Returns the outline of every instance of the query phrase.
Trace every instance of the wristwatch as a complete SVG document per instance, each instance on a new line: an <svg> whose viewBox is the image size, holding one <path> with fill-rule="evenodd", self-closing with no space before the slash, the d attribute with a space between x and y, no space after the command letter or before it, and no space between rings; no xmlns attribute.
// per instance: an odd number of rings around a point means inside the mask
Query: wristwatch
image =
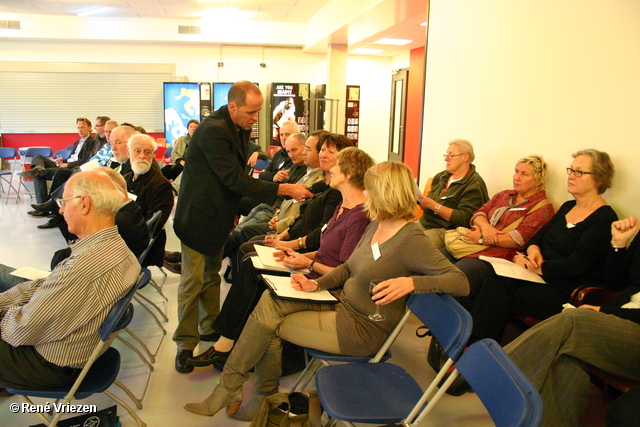
<svg viewBox="0 0 640 427"><path fill-rule="evenodd" d="M483 245L484 240L483 236L480 236L478 240L478 244Z"/></svg>
<svg viewBox="0 0 640 427"><path fill-rule="evenodd" d="M310 264L308 268L309 271L312 272L314 271L314 267L313 267L315 263L314 259Z"/></svg>

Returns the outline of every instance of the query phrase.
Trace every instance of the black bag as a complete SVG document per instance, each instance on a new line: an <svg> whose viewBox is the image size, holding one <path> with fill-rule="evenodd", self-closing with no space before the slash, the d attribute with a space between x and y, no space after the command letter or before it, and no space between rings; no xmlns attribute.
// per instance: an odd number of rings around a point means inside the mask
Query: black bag
<svg viewBox="0 0 640 427"><path fill-rule="evenodd" d="M436 338L432 336L427 357L429 365L437 372L439 372L449 358ZM446 393L455 396L459 396L470 391L470 387L462 375L458 375L458 376L447 390ZM424 337L432 334L428 331L423 333L419 332L422 329L426 330L426 326L420 326L416 332L417 337ZM441 387L447 379L455 366L455 365L450 368L450 372L447 372L442 380L437 387Z"/></svg>
<svg viewBox="0 0 640 427"><path fill-rule="evenodd" d="M86 425L89 425L93 427L119 427L120 423L117 414L117 405L95 412L85 414L61 420L57 423L57 427L82 427ZM30 427L48 427L44 424L41 423Z"/></svg>
<svg viewBox="0 0 640 427"><path fill-rule="evenodd" d="M321 406L319 400L315 391L312 391L309 396L299 392L287 393L277 393L270 396L266 397L258 413L252 421L249 427L320 427Z"/></svg>

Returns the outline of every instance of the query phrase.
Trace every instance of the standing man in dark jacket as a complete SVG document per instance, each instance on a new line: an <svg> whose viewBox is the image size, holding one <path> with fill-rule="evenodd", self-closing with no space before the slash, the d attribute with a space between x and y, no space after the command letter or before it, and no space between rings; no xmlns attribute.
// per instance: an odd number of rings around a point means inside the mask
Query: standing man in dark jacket
<svg viewBox="0 0 640 427"><path fill-rule="evenodd" d="M252 126L256 122L263 103L263 97L257 86L247 81L239 81L232 86L228 96L229 104L221 108L203 120L194 133L185 156L185 162L174 223L175 232L182 242L182 270L181 281L178 291L178 324L173 338L178 348L175 364L177 372L188 373L194 369L187 364L187 359L193 356L193 350L200 340L199 325L204 339L211 339L213 322L220 310L220 271L224 243L234 224L238 212L241 196L248 196L266 203L273 203L277 195L286 195L299 200L313 196L302 184L279 184L252 178L243 171L247 162L249 137ZM200 318L199 309L204 314Z"/></svg>

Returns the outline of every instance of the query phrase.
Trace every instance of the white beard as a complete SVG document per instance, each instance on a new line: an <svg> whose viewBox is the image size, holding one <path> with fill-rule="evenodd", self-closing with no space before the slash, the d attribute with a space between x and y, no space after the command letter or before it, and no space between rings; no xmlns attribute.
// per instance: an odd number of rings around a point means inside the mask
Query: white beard
<svg viewBox="0 0 640 427"><path fill-rule="evenodd" d="M131 163L131 168L136 175L143 175L150 171L151 165L151 164L146 162L146 161L139 160Z"/></svg>

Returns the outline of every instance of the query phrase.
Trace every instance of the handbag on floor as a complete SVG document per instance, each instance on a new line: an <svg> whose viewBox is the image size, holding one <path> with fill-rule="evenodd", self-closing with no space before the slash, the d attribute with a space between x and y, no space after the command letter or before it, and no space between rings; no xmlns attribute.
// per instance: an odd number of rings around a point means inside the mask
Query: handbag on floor
<svg viewBox="0 0 640 427"><path fill-rule="evenodd" d="M301 392L285 393L277 393L265 398L259 411L252 421L249 427L320 427L321 406L316 392L312 390L308 396Z"/></svg>
<svg viewBox="0 0 640 427"><path fill-rule="evenodd" d="M117 405L94 412L80 415L58 421L57 426L62 427L94 426L98 427L120 427L121 425L118 417L117 416ZM30 427L47 427L41 423Z"/></svg>
<svg viewBox="0 0 640 427"><path fill-rule="evenodd" d="M437 372L439 372L449 358L436 338L432 336L427 357L429 365ZM446 391L447 394L455 396L459 396L470 391L470 387L460 374ZM421 338L432 334L424 326L420 326L416 332L416 335ZM437 387L441 387L454 369L455 365L453 365Z"/></svg>

